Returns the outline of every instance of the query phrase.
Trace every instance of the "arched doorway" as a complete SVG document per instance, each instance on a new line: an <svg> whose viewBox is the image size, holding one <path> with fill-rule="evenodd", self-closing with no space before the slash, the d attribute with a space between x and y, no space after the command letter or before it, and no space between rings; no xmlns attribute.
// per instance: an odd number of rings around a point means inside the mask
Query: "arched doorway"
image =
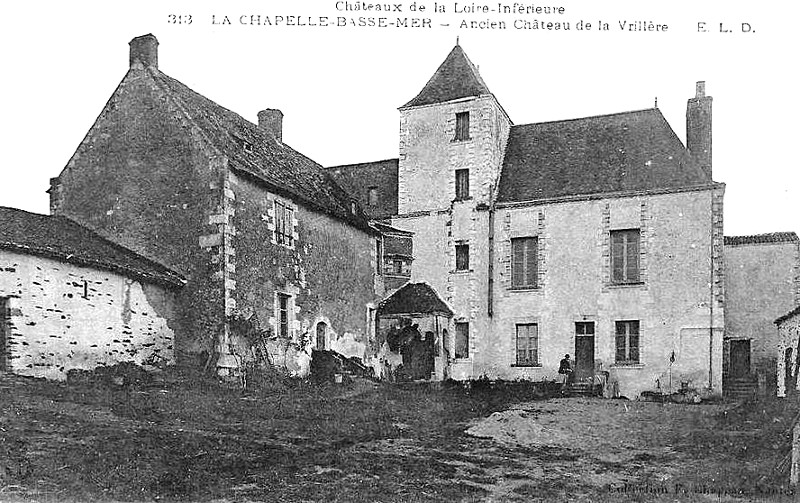
<svg viewBox="0 0 800 503"><path fill-rule="evenodd" d="M327 350L326 342L326 338L327 326L325 322L319 322L316 326L316 350Z"/></svg>

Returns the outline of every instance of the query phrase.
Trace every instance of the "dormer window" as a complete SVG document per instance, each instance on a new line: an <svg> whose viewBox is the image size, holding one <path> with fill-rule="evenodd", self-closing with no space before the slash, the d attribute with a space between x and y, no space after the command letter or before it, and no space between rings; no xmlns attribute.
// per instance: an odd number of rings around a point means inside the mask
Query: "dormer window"
<svg viewBox="0 0 800 503"><path fill-rule="evenodd" d="M350 211L352 215L356 215L357 213L357 208L358 210L357 204L355 201L351 201L350 210Z"/></svg>
<svg viewBox="0 0 800 503"><path fill-rule="evenodd" d="M460 112L456 114L456 125L455 132L454 141L465 141L470 140L469 121L469 112Z"/></svg>

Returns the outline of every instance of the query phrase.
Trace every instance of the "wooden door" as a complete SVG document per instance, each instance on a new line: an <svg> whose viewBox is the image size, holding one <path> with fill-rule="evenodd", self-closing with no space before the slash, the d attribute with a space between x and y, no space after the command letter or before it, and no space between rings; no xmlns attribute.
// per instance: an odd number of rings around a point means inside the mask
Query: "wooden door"
<svg viewBox="0 0 800 503"><path fill-rule="evenodd" d="M731 377L747 377L750 373L750 340L730 340L730 373Z"/></svg>
<svg viewBox="0 0 800 503"><path fill-rule="evenodd" d="M595 351L594 322L576 322L575 327L575 363L574 376L576 380L594 377L595 361Z"/></svg>

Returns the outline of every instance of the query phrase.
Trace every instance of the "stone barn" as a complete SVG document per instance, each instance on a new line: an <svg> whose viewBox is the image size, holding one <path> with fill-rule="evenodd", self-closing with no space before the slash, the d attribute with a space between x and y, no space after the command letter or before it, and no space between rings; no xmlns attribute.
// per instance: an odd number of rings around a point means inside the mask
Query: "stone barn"
<svg viewBox="0 0 800 503"><path fill-rule="evenodd" d="M0 370L22 375L63 380L70 369L88 369L120 362L133 362L139 364L174 364L175 295L185 283L180 275L161 265L107 240L66 218L35 214L0 206L0 347Z"/></svg>

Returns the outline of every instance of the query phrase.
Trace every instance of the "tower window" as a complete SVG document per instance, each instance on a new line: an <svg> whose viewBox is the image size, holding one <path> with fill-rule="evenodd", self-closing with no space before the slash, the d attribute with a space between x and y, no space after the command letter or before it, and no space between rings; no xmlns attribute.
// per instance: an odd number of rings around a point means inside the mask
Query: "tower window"
<svg viewBox="0 0 800 503"><path fill-rule="evenodd" d="M464 200L469 198L469 169L457 169L455 172L455 200Z"/></svg>
<svg viewBox="0 0 800 503"><path fill-rule="evenodd" d="M456 125L455 132L454 141L465 141L470 139L469 128L469 112L460 112L456 114Z"/></svg>

